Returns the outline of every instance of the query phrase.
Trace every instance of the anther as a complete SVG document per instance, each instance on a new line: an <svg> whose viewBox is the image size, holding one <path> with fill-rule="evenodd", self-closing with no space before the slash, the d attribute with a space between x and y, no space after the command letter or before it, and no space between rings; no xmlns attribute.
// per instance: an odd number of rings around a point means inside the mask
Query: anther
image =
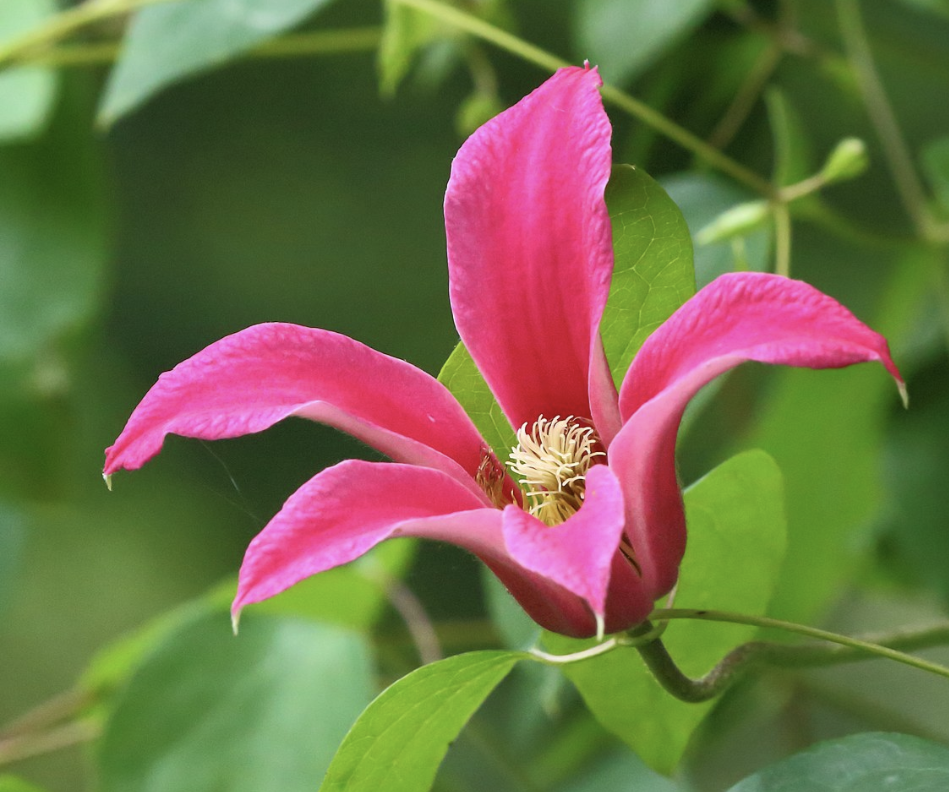
<svg viewBox="0 0 949 792"><path fill-rule="evenodd" d="M525 509L549 526L558 525L578 511L585 497L585 475L597 459L606 456L594 428L586 422L574 417L546 419L541 415L528 432L526 422L517 432L518 445L512 449L508 465L514 475L519 478L526 495Z"/></svg>

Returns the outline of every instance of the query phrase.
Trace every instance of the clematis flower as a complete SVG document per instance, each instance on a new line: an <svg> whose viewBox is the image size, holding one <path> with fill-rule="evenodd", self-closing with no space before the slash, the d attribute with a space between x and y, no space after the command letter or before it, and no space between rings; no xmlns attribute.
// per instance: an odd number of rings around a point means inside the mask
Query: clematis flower
<svg viewBox="0 0 949 792"><path fill-rule="evenodd" d="M674 457L677 429L687 403L708 381L746 360L823 369L876 360L903 386L884 340L831 298L801 282L762 273L723 275L688 301L644 343L616 392L598 332L613 269L611 229L603 194L611 169L610 128L599 94L600 77L593 68L566 68L473 134L454 159L445 201L451 304L458 332L517 435L517 447L499 459L447 388L414 366L329 331L284 324L260 324L218 341L160 377L106 453L105 475L139 467L158 452L167 433L212 440L260 431L289 416L307 417L347 432L391 458L392 462L345 461L319 473L299 489L248 547L232 612L277 594L310 575L347 563L388 538L410 536L449 542L470 550L488 565L532 617L545 628L577 638L627 629L646 619L655 600L673 588L685 547L686 528Z"/></svg>

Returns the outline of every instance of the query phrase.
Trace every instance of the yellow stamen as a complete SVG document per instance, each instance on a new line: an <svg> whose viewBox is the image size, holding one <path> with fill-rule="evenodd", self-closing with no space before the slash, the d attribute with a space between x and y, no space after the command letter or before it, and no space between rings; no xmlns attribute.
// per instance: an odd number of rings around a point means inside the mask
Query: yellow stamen
<svg viewBox="0 0 949 792"><path fill-rule="evenodd" d="M519 479L526 494L525 509L550 527L563 522L579 510L585 495L585 476L598 457L606 457L599 439L592 426L574 417L546 419L541 415L528 432L526 422L517 432L518 445L512 449L508 466Z"/></svg>

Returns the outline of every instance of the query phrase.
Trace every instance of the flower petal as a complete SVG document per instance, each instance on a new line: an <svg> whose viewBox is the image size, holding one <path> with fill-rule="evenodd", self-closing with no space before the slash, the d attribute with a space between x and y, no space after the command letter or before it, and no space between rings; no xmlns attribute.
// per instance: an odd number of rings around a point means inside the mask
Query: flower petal
<svg viewBox="0 0 949 792"><path fill-rule="evenodd" d="M622 491L619 482L606 465L595 465L586 476L586 498L581 509L562 524L550 527L518 507L508 506L504 511L503 527L505 543L512 558L523 567L549 579L586 601L598 619L604 619L612 565L623 531L625 516Z"/></svg>
<svg viewBox="0 0 949 792"><path fill-rule="evenodd" d="M673 587L685 545L685 522L674 460L676 433L687 402L711 379L747 360L811 368L838 368L866 361L880 361L902 389L902 381L883 337L868 328L836 301L803 282L763 273L738 273L721 276L687 302L645 342L626 375L620 393L620 408L625 424L609 449L609 464L623 483L628 517L627 534L654 600Z"/></svg>
<svg viewBox="0 0 949 792"><path fill-rule="evenodd" d="M348 460L322 471L297 490L286 502L281 510L249 545L241 568L237 595L231 609L235 614L244 606L273 596L307 577L354 560L382 541L395 536L421 535L411 527L432 517L448 519L441 532L474 550L501 546L499 530L491 527L491 520L499 524L500 511L489 508L458 482L440 471L408 465ZM460 518L464 524L453 530L450 518ZM479 521L489 521L480 532Z"/></svg>
<svg viewBox="0 0 949 792"><path fill-rule="evenodd" d="M486 507L461 484L440 471L408 465L350 460L320 472L289 498L280 512L249 545L240 573L238 592L231 609L235 620L244 606L273 596L309 576L356 559L381 541L403 535L449 542L473 552L489 565L529 614L544 627L569 634L590 634L591 617L583 601L553 582L519 565L508 553L502 535L502 511ZM587 626L587 633L570 632L576 624Z"/></svg>
<svg viewBox="0 0 949 792"><path fill-rule="evenodd" d="M205 439L218 439L258 432L293 414L338 427L396 460L442 469L476 489L473 481L486 446L476 428L448 390L428 374L403 361L385 355L337 333L274 322L255 326L216 342L160 377L135 410L115 444L106 451L105 473L140 467L160 450L164 437L170 433Z"/></svg>
<svg viewBox="0 0 949 792"><path fill-rule="evenodd" d="M607 299L613 264L610 223L603 193L610 174L610 127L597 89L602 81L595 70L566 67L513 107L488 122L468 139L454 160L445 202L451 301L457 330L513 427L534 423L540 414L592 418L588 388L601 389L610 378L602 355L596 355L599 321Z"/></svg>

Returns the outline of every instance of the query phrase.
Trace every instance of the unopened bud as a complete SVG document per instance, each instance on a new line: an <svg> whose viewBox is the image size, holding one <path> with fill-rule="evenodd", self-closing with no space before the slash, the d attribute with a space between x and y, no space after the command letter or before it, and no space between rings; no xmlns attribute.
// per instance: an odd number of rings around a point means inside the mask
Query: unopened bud
<svg viewBox="0 0 949 792"><path fill-rule="evenodd" d="M770 215L770 207L767 201L752 201L734 206L724 212L700 230L695 237L698 245L705 245L741 236L745 236L765 223Z"/></svg>
<svg viewBox="0 0 949 792"><path fill-rule="evenodd" d="M869 162L866 145L863 140L856 138L846 138L841 140L827 158L821 171L821 175L826 183L832 183L851 179L860 175L867 169Z"/></svg>

